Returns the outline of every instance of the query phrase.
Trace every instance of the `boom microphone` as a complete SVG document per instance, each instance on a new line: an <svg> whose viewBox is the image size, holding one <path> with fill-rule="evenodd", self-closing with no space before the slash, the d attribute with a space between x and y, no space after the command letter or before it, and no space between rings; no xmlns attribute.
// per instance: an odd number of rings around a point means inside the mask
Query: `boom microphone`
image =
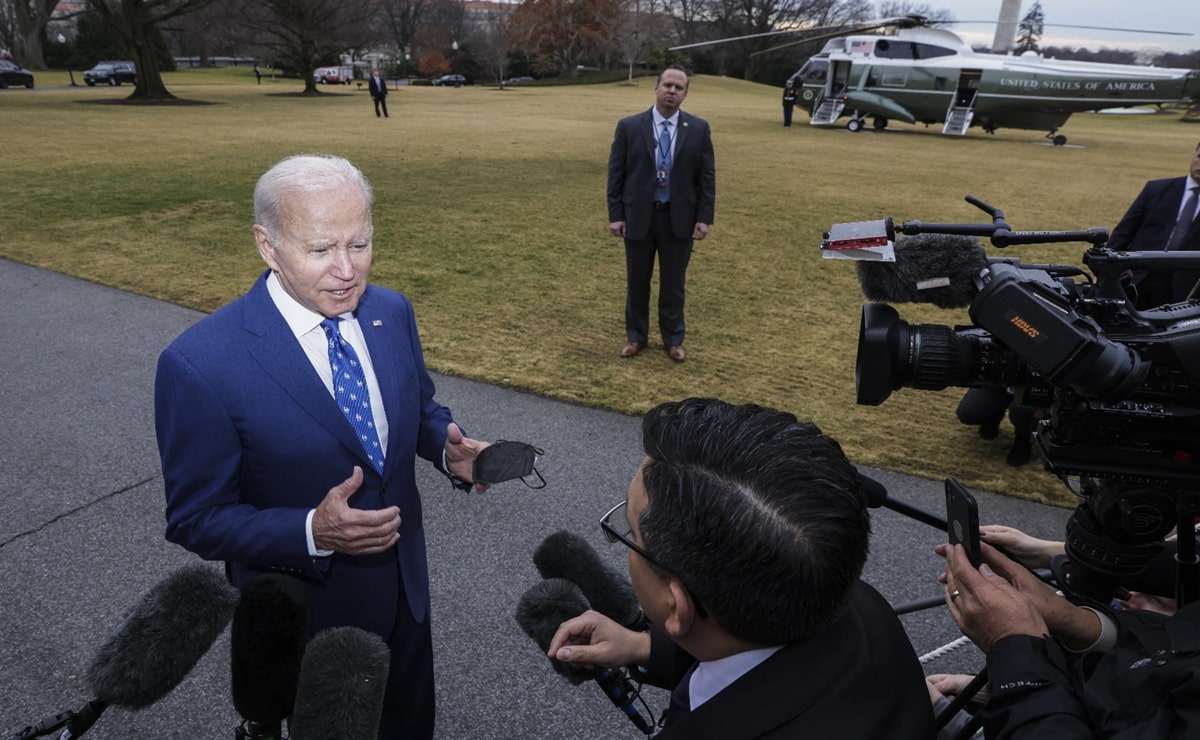
<svg viewBox="0 0 1200 740"><path fill-rule="evenodd" d="M142 709L156 702L177 686L209 649L231 619L237 600L237 592L221 574L206 566L198 564L184 567L169 575L150 590L97 653L85 676L95 698L77 712L65 711L25 730L19 737L36 737L65 726L59 740L80 737L93 725L108 706Z"/></svg>
<svg viewBox="0 0 1200 740"><path fill-rule="evenodd" d="M301 662L310 631L310 599L307 587L296 577L274 573L255 577L242 585L231 628L231 688L234 707L245 721L235 734L237 738L267 740L282 737L282 722L291 712L295 701Z"/></svg>
<svg viewBox="0 0 1200 740"><path fill-rule="evenodd" d="M383 708L390 661L390 651L383 639L375 634L356 627L336 627L320 631L309 643L302 660L293 714L289 724L291 740L344 740L352 738L377 738Z"/></svg>
<svg viewBox="0 0 1200 740"><path fill-rule="evenodd" d="M862 292L869 300L892 303L930 303L940 308L961 308L969 306L978 291L973 280L987 265L986 251L977 237L963 235L924 233L911 236L899 236L894 243L895 262L859 261L856 266Z"/></svg>
<svg viewBox="0 0 1200 740"><path fill-rule="evenodd" d="M629 629L639 630L644 627L644 616L630 582L604 562L592 546L581 536L565 530L548 535L533 555L534 564L543 578L561 578L577 585L592 608Z"/></svg>
<svg viewBox="0 0 1200 740"><path fill-rule="evenodd" d="M563 578L548 578L530 588L520 599L515 616L523 631L537 643L543 653L548 652L551 642L561 623L575 617L589 609L588 602L579 586ZM641 715L634 703L638 696L637 691L621 669L584 669L550 659L555 671L566 677L572 684L577 685L587 679L594 679L613 704L618 708L647 736L653 733L652 723Z"/></svg>

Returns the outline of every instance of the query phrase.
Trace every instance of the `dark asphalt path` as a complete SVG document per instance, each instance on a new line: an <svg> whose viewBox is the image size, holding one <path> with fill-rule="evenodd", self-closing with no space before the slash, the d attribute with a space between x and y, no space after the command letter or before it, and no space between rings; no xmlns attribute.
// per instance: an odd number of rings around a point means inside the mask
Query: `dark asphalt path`
<svg viewBox="0 0 1200 740"><path fill-rule="evenodd" d="M163 539L163 488L153 433L152 384L157 354L201 313L0 259L0 289L12 309L0 325L0 369L0 493L0 738L65 709L79 709L89 697L83 676L96 651L148 589L177 567L198 559ZM550 484L539 492L510 481L481 496L454 491L432 467L419 465L430 547L434 633L439 705L438 738L631 738L641 736L593 685L572 686L556 674L513 620L518 597L539 579L530 554L548 533L564 528L584 535L616 566L624 569L624 551L606 545L596 522L623 494L640 457L639 420L453 377L437 376L438 397L474 437L531 441L546 450L540 468ZM230 702L228 630L189 676L161 702L138 712L110 709L86 736L95 739L231 738L239 720ZM874 516L872 556L864 577L895 604L937 595L940 561L931 551L944 535L888 509ZM982 521L1011 524L1038 536L1058 538L1070 512L978 492ZM892 496L933 513L943 510L942 483L883 471L869 471L888 486ZM902 617L919 655L960 636L943 607ZM929 663L927 673L977 668L982 656L971 646ZM657 713L666 705L667 694L651 689L645 695Z"/></svg>

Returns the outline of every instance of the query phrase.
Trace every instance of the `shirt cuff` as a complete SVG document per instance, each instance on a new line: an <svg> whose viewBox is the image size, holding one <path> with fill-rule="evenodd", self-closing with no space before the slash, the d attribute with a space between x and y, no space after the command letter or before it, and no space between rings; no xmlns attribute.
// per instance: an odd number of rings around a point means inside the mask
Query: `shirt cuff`
<svg viewBox="0 0 1200 740"><path fill-rule="evenodd" d="M315 544L312 529L312 521L315 514L315 508L308 512L305 525L307 546L309 555L314 558L331 556L334 552L330 550L318 550Z"/></svg>
<svg viewBox="0 0 1200 740"><path fill-rule="evenodd" d="M1081 654L1093 652L1103 652L1111 650L1115 646L1117 639L1117 629L1115 623L1110 616L1096 609L1086 606L1081 607L1096 615L1100 622L1101 628L1101 633L1093 644L1081 650L1076 651L1063 647L1069 652L1075 654Z"/></svg>

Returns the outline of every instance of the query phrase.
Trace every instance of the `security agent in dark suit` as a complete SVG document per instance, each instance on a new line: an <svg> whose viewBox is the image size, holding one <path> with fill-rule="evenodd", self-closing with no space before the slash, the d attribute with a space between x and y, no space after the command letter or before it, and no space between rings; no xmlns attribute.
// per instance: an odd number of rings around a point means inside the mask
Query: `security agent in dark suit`
<svg viewBox="0 0 1200 740"><path fill-rule="evenodd" d="M386 82L381 76L376 68L373 72L368 84L369 93L374 102L376 116L379 118L382 110L382 117L388 117L386 98L388 94Z"/></svg>
<svg viewBox="0 0 1200 740"><path fill-rule="evenodd" d="M261 177L255 189L255 240L268 269L245 295L190 326L160 356L155 384L155 421L166 494L167 538L206 559L225 561L228 575L237 587L262 573L285 572L301 578L310 592L312 632L347 625L377 633L388 643L391 656L380 738L433 738L435 714L429 583L421 502L415 479L416 456L468 481L482 442L464 437L448 409L434 399L434 385L425 369L412 306L402 294L368 283L373 248L370 186L357 167L339 157L300 156L284 159ZM366 391L355 391L355 382L334 381L332 327L354 351ZM343 408L347 389L362 405L356 416L369 418L375 432L361 437Z"/></svg>
<svg viewBox="0 0 1200 740"><path fill-rule="evenodd" d="M705 239L715 216L715 160L708 122L678 110L686 98L689 84L684 70L670 66L661 73L655 85L656 103L651 110L618 121L612 145L608 168L607 201L612 235L624 238L627 270L627 294L625 318L628 343L619 354L630 359L647 346L650 284L656 253L660 262L659 327L666 352L674 362L683 362L686 356L682 346L685 332L684 313L686 272L694 241Z"/></svg>
<svg viewBox="0 0 1200 740"><path fill-rule="evenodd" d="M601 521L608 539L626 544L634 592L652 626L649 632L631 631L593 610L563 623L550 643L549 658L584 667L638 666L645 682L675 688L661 739L846 738L933 739L935 730L922 670L904 630L886 600L858 578L867 557L870 521L859 478L835 441L790 414L751 405L735 406L711 399L691 399L657 406L643 419L644 458L625 499Z"/></svg>
<svg viewBox="0 0 1200 740"><path fill-rule="evenodd" d="M1189 176L1148 181L1113 232L1107 246L1117 251L1195 251L1200 249L1200 192L1193 198L1194 188L1200 188L1200 145L1196 146L1191 160ZM1200 278L1200 271L1182 271L1160 272L1135 271L1132 281L1136 291L1136 308L1145 309L1184 300ZM1183 212L1190 203L1191 214Z"/></svg>

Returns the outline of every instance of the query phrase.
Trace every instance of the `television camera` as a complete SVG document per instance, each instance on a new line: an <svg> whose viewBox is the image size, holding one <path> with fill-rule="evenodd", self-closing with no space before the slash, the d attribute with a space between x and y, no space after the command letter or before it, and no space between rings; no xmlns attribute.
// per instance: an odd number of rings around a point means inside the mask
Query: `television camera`
<svg viewBox="0 0 1200 740"><path fill-rule="evenodd" d="M987 224L874 221L835 225L821 243L825 256L855 259L864 293L871 301L929 302L944 308L967 307L972 326L910 325L889 304L873 302L863 306L855 374L857 403L876 406L901 387L929 390L977 386L1011 388L1018 403L1048 410L1033 435L1033 445L1047 468L1083 498L1066 527L1067 560L1058 574L1060 586L1077 601L1107 601L1118 587L1134 584L1163 552L1163 538L1175 527L1190 534L1200 510L1200 290L1194 289L1186 301L1138 311L1127 295L1130 276L1138 271L1200 270L1200 252L1116 252L1105 247L1109 232L1098 227L1081 231L1014 231L1000 210L968 195L966 200L993 217ZM978 237L988 237L994 246L1079 241L1090 243L1082 259L1090 273L1075 266L1023 264L1017 259L988 257ZM1194 537L1179 537L1175 593L1181 605L1200 597L1200 575Z"/></svg>

